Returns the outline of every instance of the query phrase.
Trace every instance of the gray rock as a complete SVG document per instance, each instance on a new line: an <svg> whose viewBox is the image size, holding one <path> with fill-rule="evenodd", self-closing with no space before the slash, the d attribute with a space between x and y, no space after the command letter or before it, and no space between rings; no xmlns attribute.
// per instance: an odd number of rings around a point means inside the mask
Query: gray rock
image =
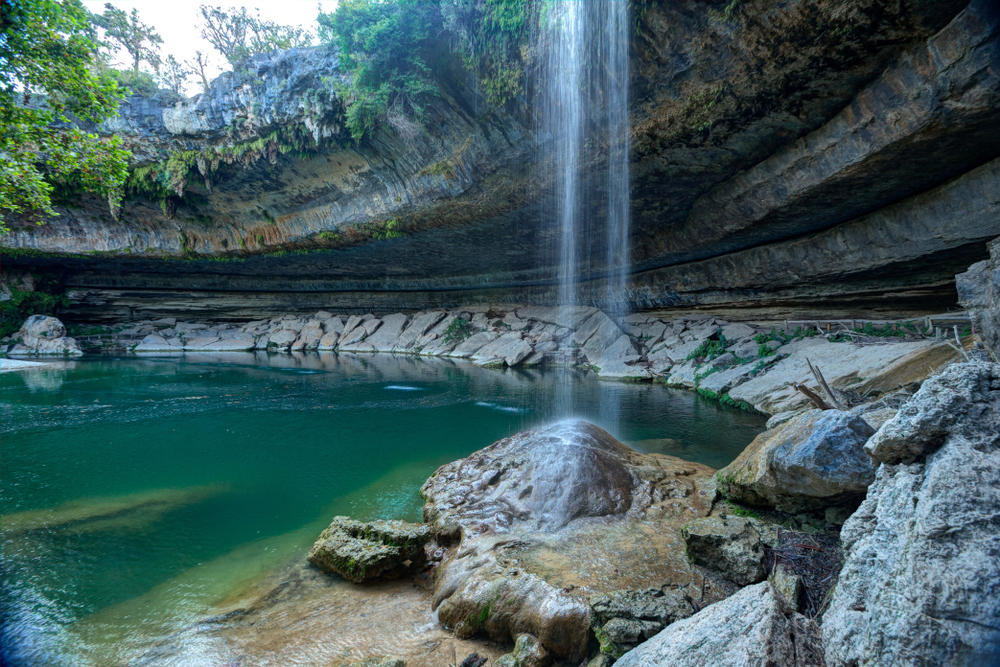
<svg viewBox="0 0 1000 667"><path fill-rule="evenodd" d="M863 448L874 431L862 418L848 412L811 410L761 434L729 465L718 472L719 491L728 498L747 504L768 506L792 513L851 502L862 498L874 478L875 467Z"/></svg>
<svg viewBox="0 0 1000 667"><path fill-rule="evenodd" d="M184 350L191 350L200 349L211 344L217 343L221 340L217 337L198 337L184 338Z"/></svg>
<svg viewBox="0 0 1000 667"><path fill-rule="evenodd" d="M587 663L587 667L610 667L615 663L615 659L609 655L601 653L594 657Z"/></svg>
<svg viewBox="0 0 1000 667"><path fill-rule="evenodd" d="M606 379L633 380L642 380L650 378L652 374L647 367L638 364L640 357L635 351L630 337L626 334L620 334L617 340L605 349L599 357L592 362L598 369L598 377Z"/></svg>
<svg viewBox="0 0 1000 667"><path fill-rule="evenodd" d="M319 341L317 349L322 350L332 350L336 348L340 335L337 331L331 331L325 334Z"/></svg>
<svg viewBox="0 0 1000 667"><path fill-rule="evenodd" d="M471 336L456 347L452 351L447 353L447 356L458 358L469 358L483 347L496 339L496 334L489 332L481 332Z"/></svg>
<svg viewBox="0 0 1000 667"><path fill-rule="evenodd" d="M756 333L754 329L746 324L738 323L732 323L722 327L722 334L730 344L752 336Z"/></svg>
<svg viewBox="0 0 1000 667"><path fill-rule="evenodd" d="M906 403L895 421L893 450L906 454L925 452L915 463L882 464L863 504L845 523L840 536L846 557L830 607L822 621L828 667L892 667L906 665L944 665L963 667L998 664L1000 660L1000 582L998 571L1000 541L1000 439L993 425L976 409L962 409L947 426L939 419L928 420L939 446L928 453L927 438L918 428L930 400L940 397L940 406L952 405L959 372L974 378L999 377L1000 365L983 363L952 365L941 382L926 381L911 401L921 409L911 410ZM994 380L982 390L994 416L1000 405L1000 385ZM907 424L915 444L907 448L900 442Z"/></svg>
<svg viewBox="0 0 1000 667"><path fill-rule="evenodd" d="M802 667L820 667L823 663L815 623L792 610L767 581L743 589L734 595L710 606L689 618L675 622L650 640L640 645L615 663L616 667Z"/></svg>
<svg viewBox="0 0 1000 667"><path fill-rule="evenodd" d="M709 361L708 364L711 368L723 368L735 362L736 356L731 353L725 353Z"/></svg>
<svg viewBox="0 0 1000 667"><path fill-rule="evenodd" d="M752 339L740 342L730 347L729 350L736 356L740 358L749 359L758 357L759 344Z"/></svg>
<svg viewBox="0 0 1000 667"><path fill-rule="evenodd" d="M591 596L589 600L592 612L591 621L603 653L617 658L642 642L651 638L671 623L690 616L695 612L685 592L675 589L664 590L652 588L640 590L624 590Z"/></svg>
<svg viewBox="0 0 1000 667"><path fill-rule="evenodd" d="M418 345L418 340L445 318L446 312L442 310L436 310L434 311L424 312L414 315L412 320L399 337L396 345L395 350L401 352L412 352Z"/></svg>
<svg viewBox="0 0 1000 667"><path fill-rule="evenodd" d="M196 349L200 352L222 352L245 351L251 349L255 343L251 340L247 340L240 338L229 338L227 339L219 339L201 344L196 348L187 346L190 341L186 341L184 349Z"/></svg>
<svg viewBox="0 0 1000 667"><path fill-rule="evenodd" d="M552 661L552 657L534 635L523 633L516 638L513 652L501 656L494 664L495 667L547 667Z"/></svg>
<svg viewBox="0 0 1000 667"><path fill-rule="evenodd" d="M404 314L398 313L384 316L381 320L381 322L376 331L374 328L365 341L368 344L377 352L389 352L396 348L399 342L399 338L402 333L409 318ZM367 326L371 320L365 323Z"/></svg>
<svg viewBox="0 0 1000 667"><path fill-rule="evenodd" d="M887 422L897 415L899 409L893 408L881 408L876 410L872 410L862 413L862 417L876 432Z"/></svg>
<svg viewBox="0 0 1000 667"><path fill-rule="evenodd" d="M323 327L325 334L339 334L343 332L344 328L344 321L340 316L335 316L323 320Z"/></svg>
<svg viewBox="0 0 1000 667"><path fill-rule="evenodd" d="M760 534L750 522L742 518L730 515L717 514L712 516L694 520L683 528L682 533L686 543L688 556L692 562L717 572L730 581L743 586L760 582L765 578L764 559L765 553Z"/></svg>
<svg viewBox="0 0 1000 667"><path fill-rule="evenodd" d="M66 329L62 322L54 317L36 314L28 317L16 335L22 339L23 349L13 349L10 354L62 355L79 356L82 352L74 338L66 336Z"/></svg>
<svg viewBox="0 0 1000 667"><path fill-rule="evenodd" d="M139 354L157 352L180 352L182 348L178 341L168 341L160 335L151 334L144 337L138 346L132 351ZM251 340L251 347L253 343Z"/></svg>
<svg viewBox="0 0 1000 667"><path fill-rule="evenodd" d="M279 349L287 349L297 340L298 336L297 332L290 330L280 330L268 336L268 347L273 345Z"/></svg>
<svg viewBox="0 0 1000 667"><path fill-rule="evenodd" d="M959 302L969 313L973 324L984 344L995 355L1000 355L1000 237L988 243L990 259L972 265L967 272L955 276Z"/></svg>
<svg viewBox="0 0 1000 667"><path fill-rule="evenodd" d="M1000 365L980 362L952 364L940 374L927 380L913 397L903 405L895 417L886 422L865 446L865 450L874 458L885 463L909 462L935 451L949 436L957 435L976 440L982 438L984 433L1000 433L1000 408L996 401L996 390L1000 388Z"/></svg>
<svg viewBox="0 0 1000 667"><path fill-rule="evenodd" d="M783 564L777 564L768 579L774 588L776 592L780 594L784 600L794 611L801 611L801 599L803 590L802 577L793 573L788 567Z"/></svg>
<svg viewBox="0 0 1000 667"><path fill-rule="evenodd" d="M749 379L756 364L749 363L736 366L710 374L701 379L699 384L699 388L712 392L717 395L721 395Z"/></svg>
<svg viewBox="0 0 1000 667"><path fill-rule="evenodd" d="M339 515L321 534L310 550L307 557L309 562L326 571L338 574L353 582L358 583L383 576L394 575L413 567L419 567L424 562L425 556L423 547L432 536L430 526L402 521L378 521L364 523Z"/></svg>
<svg viewBox="0 0 1000 667"><path fill-rule="evenodd" d="M518 365L532 353L532 348L522 337L521 333L516 332L506 334L488 343L474 353L471 357L473 361L480 365L485 365L483 362L499 358L501 366L506 365L512 367Z"/></svg>

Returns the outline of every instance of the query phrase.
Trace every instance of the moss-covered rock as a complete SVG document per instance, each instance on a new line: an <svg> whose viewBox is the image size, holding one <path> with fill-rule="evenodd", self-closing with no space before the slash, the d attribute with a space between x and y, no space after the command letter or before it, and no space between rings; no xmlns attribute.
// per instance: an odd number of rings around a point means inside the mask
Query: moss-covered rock
<svg viewBox="0 0 1000 667"><path fill-rule="evenodd" d="M394 576L425 561L424 544L431 538L431 530L429 526L401 521L379 521L365 523L353 520L348 517L338 516L321 534L307 556L309 562L326 571L338 574L352 582L359 583L383 576Z"/></svg>

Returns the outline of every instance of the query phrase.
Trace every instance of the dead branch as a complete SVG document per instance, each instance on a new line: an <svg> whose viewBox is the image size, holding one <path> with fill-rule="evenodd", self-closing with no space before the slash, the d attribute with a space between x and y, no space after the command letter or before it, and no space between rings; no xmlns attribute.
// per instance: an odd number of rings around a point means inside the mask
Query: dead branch
<svg viewBox="0 0 1000 667"><path fill-rule="evenodd" d="M789 384L795 389L806 396L815 406L822 410L834 409L826 403L820 396L804 385L793 382Z"/></svg>
<svg viewBox="0 0 1000 667"><path fill-rule="evenodd" d="M806 359L807 363L814 377L826 395L832 405L837 409L842 411L845 409L830 388L817 365L815 368L807 357Z"/></svg>

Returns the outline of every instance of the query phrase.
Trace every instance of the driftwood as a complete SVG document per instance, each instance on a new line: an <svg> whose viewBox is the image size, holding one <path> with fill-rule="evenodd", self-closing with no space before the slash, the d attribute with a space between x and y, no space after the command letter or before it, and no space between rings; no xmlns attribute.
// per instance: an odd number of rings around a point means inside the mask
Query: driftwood
<svg viewBox="0 0 1000 667"><path fill-rule="evenodd" d="M826 403L820 396L804 385L794 382L789 384L795 389L806 396L817 408L824 410L835 409Z"/></svg>
<svg viewBox="0 0 1000 667"><path fill-rule="evenodd" d="M963 357L966 362L970 361L970 357L961 342L958 327L954 325L953 329L955 338L955 343L948 341L945 342Z"/></svg>
<svg viewBox="0 0 1000 667"><path fill-rule="evenodd" d="M812 373L829 400L830 404L839 410L844 410L844 408L827 383L821 372L817 366L813 366L808 358L806 358L807 363Z"/></svg>

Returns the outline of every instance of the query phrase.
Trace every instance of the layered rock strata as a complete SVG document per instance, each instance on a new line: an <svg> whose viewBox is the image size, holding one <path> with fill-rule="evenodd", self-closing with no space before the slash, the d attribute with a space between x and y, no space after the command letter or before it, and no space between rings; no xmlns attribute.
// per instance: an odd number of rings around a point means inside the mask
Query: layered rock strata
<svg viewBox="0 0 1000 667"><path fill-rule="evenodd" d="M642 15L635 40L632 90L634 269L627 296L631 308L746 308L798 317L810 310L848 316L866 310L939 312L954 304L953 273L986 256L984 242L1000 234L997 196L998 50L1000 12L992 1L895 3L872 0L809 3L706 2L653 3ZM4 266L56 267L72 291L69 317L121 317L138 310L158 317L199 310L208 318L252 318L324 308L393 310L447 307L476 302L555 302L552 223L538 204L552 194L544 137L532 134L530 94L502 113L475 113L485 107L465 73L442 72L443 97L429 107L429 124L410 144L386 126L360 147L346 142L339 101L324 82L340 77L336 49L321 47L256 59L253 82L224 74L206 94L190 100L130 98L108 128L129 142L141 167L181 149L194 152L264 141L268 150L228 161L205 158L176 188L187 195L164 208L140 197L128 202L120 222L113 221L104 201L86 197L41 228L18 228L3 238ZM586 302L599 307L607 303L601 265L580 266ZM607 186L588 176L606 147L596 146L583 157L583 186L599 192ZM295 159L269 137L292 130L308 156Z"/></svg>

